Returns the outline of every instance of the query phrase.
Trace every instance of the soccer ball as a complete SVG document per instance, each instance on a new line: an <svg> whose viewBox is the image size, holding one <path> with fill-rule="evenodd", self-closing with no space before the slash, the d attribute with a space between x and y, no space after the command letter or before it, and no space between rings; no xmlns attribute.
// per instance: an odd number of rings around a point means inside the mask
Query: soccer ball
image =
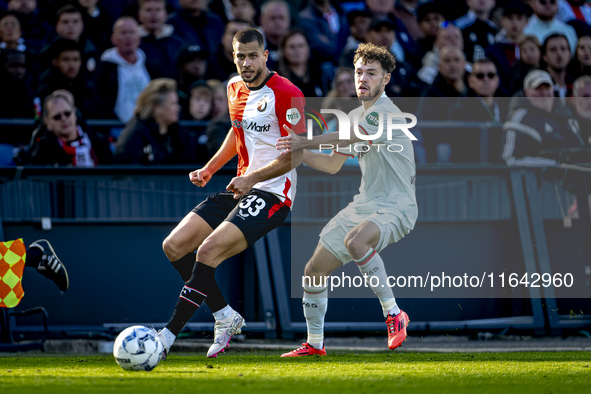
<svg viewBox="0 0 591 394"><path fill-rule="evenodd" d="M127 328L119 334L114 343L113 354L118 365L125 370L136 371L150 371L155 368L162 359L163 351L163 346L159 338L147 327L136 325Z"/></svg>

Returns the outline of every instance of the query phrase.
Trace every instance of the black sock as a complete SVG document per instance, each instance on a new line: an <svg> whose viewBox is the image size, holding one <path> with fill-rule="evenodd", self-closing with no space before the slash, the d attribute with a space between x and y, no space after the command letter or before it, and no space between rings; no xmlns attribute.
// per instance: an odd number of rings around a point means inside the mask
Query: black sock
<svg viewBox="0 0 591 394"><path fill-rule="evenodd" d="M172 266L178 271L184 283L185 282L189 281L192 275L192 272L195 266L196 260L196 254L191 252L186 255L180 259L175 261L171 261Z"/></svg>
<svg viewBox="0 0 591 394"><path fill-rule="evenodd" d="M43 252L40 248L36 247L30 247L26 249L26 253L25 266L30 267L37 269L42 257L43 253Z"/></svg>
<svg viewBox="0 0 591 394"><path fill-rule="evenodd" d="M186 283L182 290L171 318L166 327L176 336L177 336L199 307L207 298L211 311L216 311L223 308L227 304L215 280L215 268L196 262L191 278ZM217 307L223 303L219 308Z"/></svg>

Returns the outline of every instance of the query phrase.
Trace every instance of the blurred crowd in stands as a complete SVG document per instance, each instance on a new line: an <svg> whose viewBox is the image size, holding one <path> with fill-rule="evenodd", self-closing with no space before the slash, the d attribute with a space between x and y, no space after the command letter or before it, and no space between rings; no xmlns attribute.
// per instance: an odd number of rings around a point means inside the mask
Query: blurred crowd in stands
<svg viewBox="0 0 591 394"><path fill-rule="evenodd" d="M505 162L509 165L551 166L556 162L542 153L553 149L590 147L591 136L591 5L584 0L291 0L0 0L0 165L58 165L91 166L106 164L203 164L217 151L231 126L226 95L226 81L237 73L232 57L232 38L238 30L253 26L263 33L269 53L267 67L294 82L306 97L324 98L323 106L337 105L338 98L355 97L354 52L361 41L388 47L398 60L386 90L387 96L403 98L401 111L415 113L420 121L490 122L496 126L482 132L482 127L417 128L416 162L447 163ZM121 122L101 126L95 119ZM34 126L20 124L16 119L30 119Z"/></svg>

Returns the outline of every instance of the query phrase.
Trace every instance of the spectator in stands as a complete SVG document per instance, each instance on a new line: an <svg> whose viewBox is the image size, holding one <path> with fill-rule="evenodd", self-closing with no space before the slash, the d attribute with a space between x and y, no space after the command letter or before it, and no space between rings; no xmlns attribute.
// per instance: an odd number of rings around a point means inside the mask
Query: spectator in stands
<svg viewBox="0 0 591 394"><path fill-rule="evenodd" d="M33 53L39 53L45 43L54 36L53 29L51 25L46 21L38 11L36 0L9 0L7 10L13 12L17 15L20 22L22 33L22 37L27 43L27 49Z"/></svg>
<svg viewBox="0 0 591 394"><path fill-rule="evenodd" d="M349 28L349 35L342 53L346 53L352 50L356 50L359 44L366 42L366 35L369 29L372 19L372 15L369 11L363 10L355 10L348 13L347 17Z"/></svg>
<svg viewBox="0 0 591 394"><path fill-rule="evenodd" d="M282 0L270 0L261 6L261 29L265 39L266 48L269 52L267 63L267 67L272 70L277 70L279 55L279 47L284 37L290 30L290 9L288 4Z"/></svg>
<svg viewBox="0 0 591 394"><path fill-rule="evenodd" d="M141 24L139 28L140 37L142 37L140 47L146 55L147 62L152 64L161 71L161 76L174 79L178 78L178 71L176 65L176 58L181 49L186 45L175 33L175 28L171 25L165 23L167 18L166 4L166 0L139 0L138 19Z"/></svg>
<svg viewBox="0 0 591 394"><path fill-rule="evenodd" d="M128 123L118 139L115 154L115 162L123 164L165 164L202 162L196 155L196 141L192 141L190 134L180 127L178 123L180 108L176 82L171 79L161 78L153 80L139 96L132 120Z"/></svg>
<svg viewBox="0 0 591 394"><path fill-rule="evenodd" d="M552 34L546 38L541 50L543 60L546 65L546 70L553 77L554 84L555 96L563 98L572 95L572 84L574 81L571 76L567 73L567 67L571 59L571 54L567 40L565 36L561 34Z"/></svg>
<svg viewBox="0 0 591 394"><path fill-rule="evenodd" d="M408 59L415 68L420 69L422 59L426 54L434 49L435 40L440 29L440 25L445 21L442 8L441 2L437 0L420 4L417 9L417 13L418 25L423 36L417 40L417 49L412 59Z"/></svg>
<svg viewBox="0 0 591 394"><path fill-rule="evenodd" d="M581 36L578 41L575 56L571 62L568 68L568 73L575 79L583 75L591 75L591 36Z"/></svg>
<svg viewBox="0 0 591 394"><path fill-rule="evenodd" d="M465 97L467 94L467 88L464 82L465 64L465 55L457 46L446 46L441 49L441 60L439 63L439 72L431 85L427 85L422 91L417 112L417 118L420 120L444 120L448 118L449 105L447 105L441 100L435 100L434 97L444 98L450 98ZM421 130L423 138L423 145L426 152L426 157L428 162L449 162L451 154L450 145L450 136L448 131L444 130Z"/></svg>
<svg viewBox="0 0 591 394"><path fill-rule="evenodd" d="M225 115L229 115L229 109L227 99L227 84L210 80L207 84L213 89L213 104L212 117L214 118Z"/></svg>
<svg viewBox="0 0 591 394"><path fill-rule="evenodd" d="M304 32L300 29L294 29L283 37L280 47L280 53L277 70L278 74L288 79L300 89L305 97L322 97L324 93L323 88L323 80L322 71L318 63L314 60L310 58L310 49Z"/></svg>
<svg viewBox="0 0 591 394"><path fill-rule="evenodd" d="M525 36L519 43L520 58L513 68L510 74L511 76L509 86L509 94L512 95L523 88L523 79L531 69L540 67L541 59L541 52L539 40L534 36Z"/></svg>
<svg viewBox="0 0 591 394"><path fill-rule="evenodd" d="M35 110L33 102L33 91L32 89L33 79L27 68L27 64L26 53L18 51L14 49L5 49L0 54L0 78L2 89L0 96L0 118L35 118ZM31 131L22 128L6 126L0 127L0 142L12 144L26 144L30 141Z"/></svg>
<svg viewBox="0 0 591 394"><path fill-rule="evenodd" d="M228 80L230 75L236 72L236 65L234 64L232 43L234 35L239 31L246 28L253 27L246 20L234 19L226 24L225 30L221 42L218 46L211 59L207 68L206 75L206 79L216 79L222 81Z"/></svg>
<svg viewBox="0 0 591 394"><path fill-rule="evenodd" d="M207 138L206 146L208 154L211 157L218 151L229 132L233 134L227 100L227 89L226 85L221 83L214 86L214 110L213 119L207 124L205 134ZM237 163L237 157L236 157L229 163Z"/></svg>
<svg viewBox="0 0 591 394"><path fill-rule="evenodd" d="M322 103L321 108L326 109L336 109L348 113L359 106L355 86L355 78L354 69L352 68L340 67L333 81L332 89L328 93ZM336 116L326 114L324 115L328 128L327 132L335 131L338 123Z"/></svg>
<svg viewBox="0 0 591 394"><path fill-rule="evenodd" d="M406 60L406 56L411 56L415 50L415 42L409 33L402 21L394 15L395 0L366 0L366 9L372 13L374 20L383 20L388 19L393 23L396 37L394 41L395 44L393 48L390 48L391 52L395 55L397 61Z"/></svg>
<svg viewBox="0 0 591 394"><path fill-rule="evenodd" d="M485 49L494 43L494 38L498 30L495 24L490 21L489 16L495 5L495 0L467 0L469 10L466 15L456 20L456 25L462 32L464 43L464 51L468 61L472 62L485 57Z"/></svg>
<svg viewBox="0 0 591 394"><path fill-rule="evenodd" d="M206 121L211 119L214 106L214 96L212 88L208 86L207 81L203 80L199 80L192 84L188 92L188 100L181 112L183 118L200 121Z"/></svg>
<svg viewBox="0 0 591 394"><path fill-rule="evenodd" d="M503 126L503 130L506 132L503 145L502 157L509 166L530 166L537 167L556 166L556 160L546 157L542 157L541 150L578 147L583 145L577 123L568 110L560 104L555 105L555 101L552 77L544 70L531 70L524 80L524 92L527 99L521 99L518 108Z"/></svg>
<svg viewBox="0 0 591 394"><path fill-rule="evenodd" d="M534 35L540 42L544 42L549 35L556 34L562 34L566 36L570 47L571 53L574 53L577 41L577 36L574 28L557 19L556 16L558 8L557 0L532 0L530 4L533 10L534 14L530 19L524 30L524 35Z"/></svg>
<svg viewBox="0 0 591 394"><path fill-rule="evenodd" d="M209 51L203 49L197 45L192 45L184 48L180 51L176 59L179 76L178 84L180 91L188 94L189 87L196 81L204 79L206 75L207 67L207 61L210 57Z"/></svg>
<svg viewBox="0 0 591 394"><path fill-rule="evenodd" d="M349 31L347 19L343 10L337 2L329 0L312 0L306 8L300 12L298 25L305 33L310 46L311 54L313 58L320 62L329 61L335 64L345 45Z"/></svg>
<svg viewBox="0 0 591 394"><path fill-rule="evenodd" d="M231 0L231 12L233 16L234 20L242 20L248 22L251 26L255 26L257 23L257 9L256 5L253 0Z"/></svg>
<svg viewBox="0 0 591 394"><path fill-rule="evenodd" d="M498 69L502 84L505 90L508 92L512 69L519 59L520 55L518 42L523 38L523 30L528 23L528 19L531 14L529 7L520 1L513 0L504 7L500 21L502 28L495 37L495 43L486 50L487 56L494 61Z"/></svg>
<svg viewBox="0 0 591 394"><path fill-rule="evenodd" d="M153 77L159 76L158 71L148 69L144 52L139 48L140 42L138 23L132 17L121 17L115 22L111 39L114 47L104 52L99 63L96 73L96 85L99 104L105 117L111 119L118 119L123 122L127 122L132 118L137 98Z"/></svg>
<svg viewBox="0 0 591 394"><path fill-rule="evenodd" d="M422 32L419 26L417 19L417 8L419 4L419 0L396 0L394 8L393 13L403 24L411 37L415 41L422 37Z"/></svg>
<svg viewBox="0 0 591 394"><path fill-rule="evenodd" d="M21 25L15 13L8 13L0 16L0 51L8 49L12 49L24 52L27 50L25 41L22 37Z"/></svg>
<svg viewBox="0 0 591 394"><path fill-rule="evenodd" d="M400 58L396 57L396 68L391 72L390 80L385 89L386 93L389 97L398 97L407 93L408 89L414 89L414 75L417 73L411 65ZM381 20L374 20L371 25L370 30L367 35L368 42L376 45L380 45L392 49L395 45L396 36L394 30L395 26L390 19L385 19ZM353 64L352 59L348 66L349 68Z"/></svg>
<svg viewBox="0 0 591 394"><path fill-rule="evenodd" d="M76 109L66 96L57 92L46 97L43 106L43 121L47 131L41 134L31 150L28 164L39 165L70 165L80 167L93 167L100 164L109 164L113 160L107 139L93 132L90 128L83 129L77 122Z"/></svg>
<svg viewBox="0 0 591 394"><path fill-rule="evenodd" d="M99 57L99 51L92 41L83 34L85 29L81 11L72 5L68 5L61 8L57 11L55 29L57 34L56 38L45 46L42 52L42 59L43 65L49 67L52 59L51 53L51 49L55 41L61 38L74 41L79 45L82 52L82 65L91 76L96 68Z"/></svg>
<svg viewBox="0 0 591 394"><path fill-rule="evenodd" d="M112 32L113 21L109 14L100 8L99 8L97 4L100 0L76 0L78 5L83 11L82 15L85 28L85 33L88 37L97 47L101 52L110 47L110 41L109 32Z"/></svg>
<svg viewBox="0 0 591 394"><path fill-rule="evenodd" d="M425 55L422 60L422 68L418 71L417 76L419 79L428 84L432 84L439 71L440 52L443 47L450 46L458 47L462 52L464 46L462 34L459 29L451 23L446 21L443 24L437 35L435 42L434 49ZM472 69L467 69L466 71L470 71Z"/></svg>
<svg viewBox="0 0 591 394"><path fill-rule="evenodd" d="M575 80L573 87L573 96L574 94L573 102L575 111L574 112L575 117L578 121L581 133L581 136L587 147L591 147L591 76L587 75L584 75Z"/></svg>
<svg viewBox="0 0 591 394"><path fill-rule="evenodd" d="M207 0L179 0L180 9L171 15L168 21L175 29L176 34L188 45L197 45L202 48L208 50L210 54L215 50L223 34L224 24L218 15L206 10Z"/></svg>
<svg viewBox="0 0 591 394"><path fill-rule="evenodd" d="M450 120L474 122L501 122L505 117L504 109L494 97L501 82L495 65L490 59L485 58L474 62L472 72L468 78L469 98L459 98L451 109L449 115ZM461 162L468 163L482 162L480 145L481 131L477 128L459 128L452 131L450 140L451 150L451 162L457 163ZM488 129L488 150L486 155L488 160L497 161L497 157L501 147L501 129ZM476 100L471 97L476 97Z"/></svg>
<svg viewBox="0 0 591 394"><path fill-rule="evenodd" d="M37 94L41 102L53 92L59 89L63 89L69 91L73 94L75 101L75 106L81 110L88 117L100 115L95 112L93 94L93 85L83 67L82 66L82 58L79 44L73 41L59 38L52 46L50 50L53 65L42 74L39 83Z"/></svg>

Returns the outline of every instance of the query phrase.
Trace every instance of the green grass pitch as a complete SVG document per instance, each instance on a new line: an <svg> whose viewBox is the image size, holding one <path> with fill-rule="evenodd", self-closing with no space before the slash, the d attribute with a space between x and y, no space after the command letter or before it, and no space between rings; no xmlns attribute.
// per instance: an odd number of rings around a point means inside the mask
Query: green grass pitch
<svg viewBox="0 0 591 394"><path fill-rule="evenodd" d="M584 352L504 353L458 353L448 354L392 352L388 353L333 353L325 357L279 358L280 352L248 352L232 351L215 359L206 359L204 354L173 354L151 372L128 372L121 369L111 356L95 356L34 354L0 355L0 393L22 394L31 393L160 393L255 393L259 394L282 393L411 393L520 393L591 393L591 354Z"/></svg>

